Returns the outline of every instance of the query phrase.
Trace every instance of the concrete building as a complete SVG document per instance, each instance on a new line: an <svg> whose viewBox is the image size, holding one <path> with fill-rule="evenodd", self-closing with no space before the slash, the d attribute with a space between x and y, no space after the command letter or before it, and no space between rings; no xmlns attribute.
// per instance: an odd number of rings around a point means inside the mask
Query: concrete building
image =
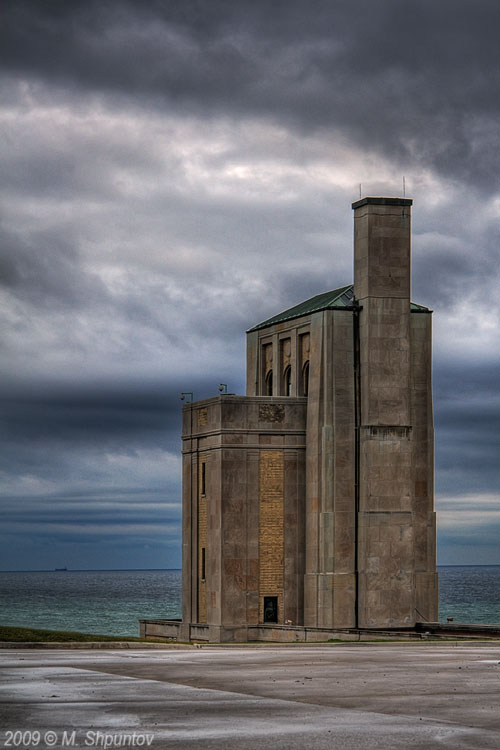
<svg viewBox="0 0 500 750"><path fill-rule="evenodd" d="M187 640L319 639L338 629L401 629L437 619L437 579L435 557L435 516L433 504L433 420L431 378L431 310L410 302L410 199L368 197L354 203L354 284L318 295L251 328L247 335L247 396L223 395L183 406L183 594L182 623L158 624L157 633ZM147 634L156 633L152 623Z"/></svg>

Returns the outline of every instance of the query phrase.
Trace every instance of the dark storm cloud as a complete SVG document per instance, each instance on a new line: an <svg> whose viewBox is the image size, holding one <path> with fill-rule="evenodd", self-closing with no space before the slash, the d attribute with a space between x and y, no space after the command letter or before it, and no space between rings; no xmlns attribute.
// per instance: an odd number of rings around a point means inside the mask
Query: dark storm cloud
<svg viewBox="0 0 500 750"><path fill-rule="evenodd" d="M0 245L2 249L0 261L0 285L23 297L37 308L49 307L70 308L80 305L96 304L107 297L105 288L97 276L81 272L81 260L74 244L69 237L52 232L39 231L27 236L5 230L0 227Z"/></svg>
<svg viewBox="0 0 500 750"><path fill-rule="evenodd" d="M125 387L67 385L62 387L26 383L4 387L0 407L2 428L0 471L2 478L2 519L0 568L55 567L59 558L71 560L71 567L84 567L99 559L102 567L110 566L103 551L95 553L95 545L105 545L112 550L145 544L155 552L138 553L143 565L158 566L176 566L179 553L180 517L179 479L180 409L178 390L159 385L129 384ZM111 558L121 567L127 567L127 559L114 551ZM128 567L134 567L134 562L129 560Z"/></svg>
<svg viewBox="0 0 500 750"><path fill-rule="evenodd" d="M413 296L439 312L445 312L457 304L466 305L473 309L483 306L500 311L495 290L500 256L500 228L497 216L484 210L485 199L471 195L468 184L464 184L459 192L448 199L445 205L436 210L430 210L416 204L414 211L414 226L412 268L412 280Z"/></svg>
<svg viewBox="0 0 500 750"><path fill-rule="evenodd" d="M498 363L483 361L479 367L475 362L466 363L459 361L455 363L441 363L435 374L434 389L436 433L436 453L437 489L442 494L460 494L484 491L496 492L500 484L500 467L497 459L500 454L500 384Z"/></svg>
<svg viewBox="0 0 500 750"><path fill-rule="evenodd" d="M24 553L34 567L62 564L109 567L105 549L111 549L115 566L130 567L131 552L153 568L179 557L180 391L194 391L195 398L216 395L218 382L228 382L230 391L244 392L244 330L282 309L352 280L352 215L349 207L366 175L372 191L397 191L404 173L414 195L413 298L434 309L437 491L448 498L442 539L451 546L463 544L452 509L454 499L464 495L463 515L475 510L470 497L497 493L500 420L498 377L500 204L495 195L500 170L498 33L500 8L497 2L399 2L208 1L79 2L3 0L0 33L3 146L1 177L5 210L0 239L0 302L4 319L1 460L3 500L8 526L0 545L5 567ZM494 500L489 496L477 508L494 515ZM474 515L475 545L486 531Z"/></svg>
<svg viewBox="0 0 500 750"><path fill-rule="evenodd" d="M31 453L34 444L49 454L54 451L54 444L64 445L66 449L77 450L79 446L95 446L103 450L111 448L131 453L140 448L160 447L177 455L180 445L181 402L178 398L186 383L132 383L111 385L107 383L86 384L44 385L26 382L20 385L4 385L0 399L0 417L7 437L2 454L5 468L23 454L23 443ZM192 378L187 385L200 398L216 395L218 383ZM53 468L50 463L46 469L50 472Z"/></svg>
<svg viewBox="0 0 500 750"><path fill-rule="evenodd" d="M31 80L51 80L63 88L85 92L113 92L126 97L153 97L159 106L235 116L269 116L306 130L341 128L365 147L368 137L371 147L410 167L424 163L442 174L469 181L482 189L497 184L500 137L496 125L500 109L498 53L499 7L493 0L459 2L420 0L409 5L391 0L376 3L288 2L185 2L19 2L4 2L3 36L0 40L4 71Z"/></svg>

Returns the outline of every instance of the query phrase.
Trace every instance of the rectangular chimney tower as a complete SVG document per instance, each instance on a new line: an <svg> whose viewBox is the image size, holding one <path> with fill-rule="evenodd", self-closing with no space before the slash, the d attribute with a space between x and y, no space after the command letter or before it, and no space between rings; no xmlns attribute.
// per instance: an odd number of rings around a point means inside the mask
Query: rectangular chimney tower
<svg viewBox="0 0 500 750"><path fill-rule="evenodd" d="M359 464L358 503L358 627L409 627L415 624L415 587L413 499L410 357L410 243L411 199L368 197L354 203L354 292L361 309L359 315L359 411L357 431Z"/></svg>

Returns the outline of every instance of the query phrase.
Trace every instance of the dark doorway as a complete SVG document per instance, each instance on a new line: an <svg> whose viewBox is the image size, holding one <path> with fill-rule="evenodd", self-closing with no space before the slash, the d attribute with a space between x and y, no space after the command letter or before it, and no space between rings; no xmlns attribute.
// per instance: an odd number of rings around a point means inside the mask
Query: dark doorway
<svg viewBox="0 0 500 750"><path fill-rule="evenodd" d="M278 597L274 596L264 597L264 623L278 623Z"/></svg>

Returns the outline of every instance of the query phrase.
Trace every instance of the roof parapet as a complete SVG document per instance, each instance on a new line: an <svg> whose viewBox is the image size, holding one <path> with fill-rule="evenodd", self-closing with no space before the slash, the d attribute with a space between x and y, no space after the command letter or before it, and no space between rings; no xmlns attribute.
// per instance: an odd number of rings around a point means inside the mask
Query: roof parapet
<svg viewBox="0 0 500 750"><path fill-rule="evenodd" d="M410 206L413 204L413 200L409 198L373 197L365 197L353 203L352 204L352 209L356 209L366 205L402 206Z"/></svg>

